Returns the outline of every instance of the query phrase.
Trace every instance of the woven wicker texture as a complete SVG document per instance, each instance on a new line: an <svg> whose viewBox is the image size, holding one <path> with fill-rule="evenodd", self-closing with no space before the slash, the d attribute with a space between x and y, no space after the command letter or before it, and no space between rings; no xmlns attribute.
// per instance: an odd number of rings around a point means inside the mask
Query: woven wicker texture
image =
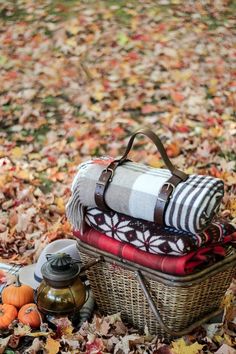
<svg viewBox="0 0 236 354"><path fill-rule="evenodd" d="M184 285L176 287L174 283L170 285L158 281L145 278L151 296L160 312L162 318L164 322L171 330L176 331L182 330L189 325L202 318L207 314L219 308L222 299L232 279L235 269L235 261L224 270L220 270L215 274L204 279L187 286ZM86 271L95 299L100 310L105 314L113 314L120 311L123 319L142 331L146 325L151 334L157 334L169 339L170 335L164 332L158 323L151 310L137 280L133 271L111 262L100 262L95 265ZM95 258L81 250L80 250L82 262L86 264Z"/></svg>

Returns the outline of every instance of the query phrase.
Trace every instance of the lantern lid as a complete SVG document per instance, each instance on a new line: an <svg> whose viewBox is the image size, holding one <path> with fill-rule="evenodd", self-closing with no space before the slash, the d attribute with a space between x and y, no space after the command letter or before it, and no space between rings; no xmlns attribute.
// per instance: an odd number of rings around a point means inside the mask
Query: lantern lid
<svg viewBox="0 0 236 354"><path fill-rule="evenodd" d="M77 260L73 260L69 254L63 253L57 253L53 254L47 254L46 256L47 262L44 263L41 269L42 274L43 278L47 284L56 288L60 288L65 287L71 285L77 277L80 271L79 263Z"/></svg>

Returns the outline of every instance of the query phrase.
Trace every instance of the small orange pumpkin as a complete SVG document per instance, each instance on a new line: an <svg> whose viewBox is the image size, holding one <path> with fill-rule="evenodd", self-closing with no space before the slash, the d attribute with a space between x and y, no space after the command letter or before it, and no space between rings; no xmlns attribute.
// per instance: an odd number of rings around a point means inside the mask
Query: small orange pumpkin
<svg viewBox="0 0 236 354"><path fill-rule="evenodd" d="M10 325L13 320L17 318L17 310L15 306L8 304L0 304L0 329L6 329Z"/></svg>
<svg viewBox="0 0 236 354"><path fill-rule="evenodd" d="M17 274L16 279L16 283L8 286L3 289L2 294L2 302L5 304L10 304L15 306L15 307L19 308L28 303L30 303L34 301L34 290L30 286L21 284L19 280L19 276Z"/></svg>
<svg viewBox="0 0 236 354"><path fill-rule="evenodd" d="M40 326L41 322L41 316L38 309L36 304L32 303L30 303L21 307L18 313L18 318L21 323L28 325L32 328L37 328Z"/></svg>

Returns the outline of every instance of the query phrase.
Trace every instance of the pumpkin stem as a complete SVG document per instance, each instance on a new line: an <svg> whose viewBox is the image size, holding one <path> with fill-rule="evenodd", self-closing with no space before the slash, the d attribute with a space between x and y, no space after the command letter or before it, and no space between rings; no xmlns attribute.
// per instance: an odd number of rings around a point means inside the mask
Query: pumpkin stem
<svg viewBox="0 0 236 354"><path fill-rule="evenodd" d="M37 312L39 316L40 320L41 325L40 323L41 326L42 324L43 323L41 314L38 309L37 306L30 306L30 307L26 309L25 314L28 314L32 312L33 311Z"/></svg>
<svg viewBox="0 0 236 354"><path fill-rule="evenodd" d="M27 308L25 312L27 314L28 314L33 311L37 311L35 307L31 306L32 307Z"/></svg>
<svg viewBox="0 0 236 354"><path fill-rule="evenodd" d="M16 287L20 287L22 285L19 279L19 275L18 272L15 276L16 278L15 285Z"/></svg>

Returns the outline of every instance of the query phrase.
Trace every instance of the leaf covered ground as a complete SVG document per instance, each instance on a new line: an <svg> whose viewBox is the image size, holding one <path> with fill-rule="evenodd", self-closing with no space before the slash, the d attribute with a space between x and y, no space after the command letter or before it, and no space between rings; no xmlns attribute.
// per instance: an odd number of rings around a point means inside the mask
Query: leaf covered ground
<svg viewBox="0 0 236 354"><path fill-rule="evenodd" d="M78 164L92 156L105 155L117 156L123 152L129 135L140 127L147 126L154 130L162 140L174 164L189 173L209 174L223 179L225 183L225 194L220 211L221 215L236 223L236 115L236 59L235 2L226 0L212 1L128 1L95 1L20 0L0 2L0 187L0 261L28 264L36 261L40 253L47 243L62 237L72 237L71 228L65 216L65 205L70 195L70 186ZM157 167L164 167L151 143L139 139L131 155L135 159Z"/></svg>

